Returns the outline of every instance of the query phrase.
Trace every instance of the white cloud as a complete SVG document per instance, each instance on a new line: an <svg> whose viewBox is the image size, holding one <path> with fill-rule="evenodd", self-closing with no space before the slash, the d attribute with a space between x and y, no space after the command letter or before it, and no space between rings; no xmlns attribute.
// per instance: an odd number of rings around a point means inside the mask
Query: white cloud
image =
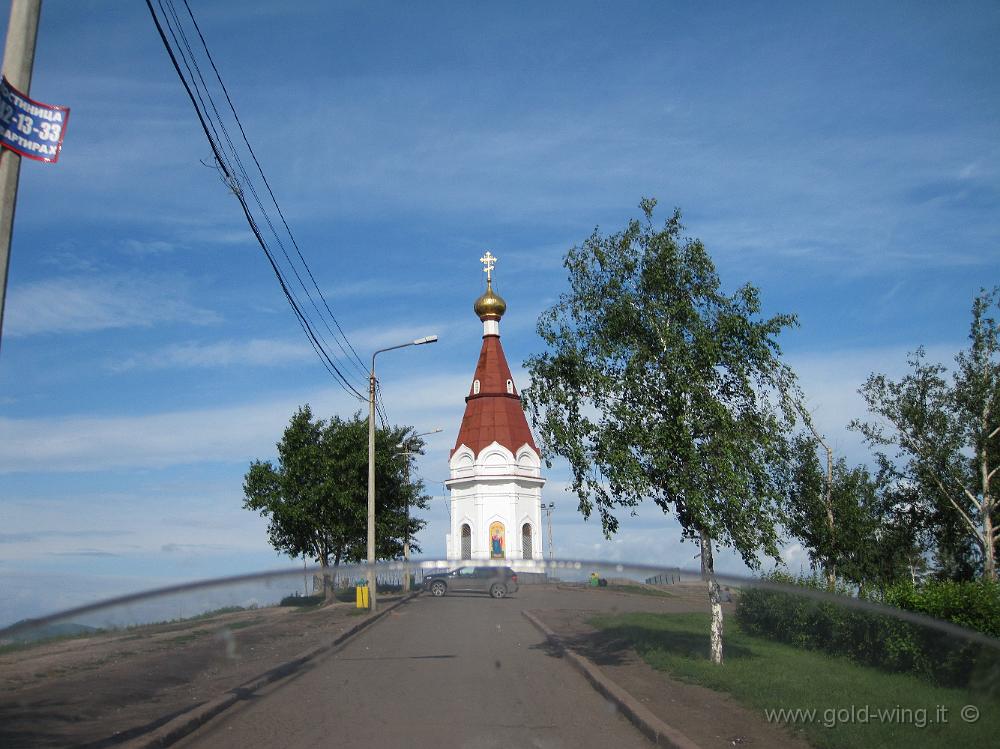
<svg viewBox="0 0 1000 749"><path fill-rule="evenodd" d="M338 389L327 389L227 407L137 415L103 416L69 416L62 418L0 418L0 473L35 471L93 471L120 468L154 468L193 463L243 461L273 454L275 444L293 412L308 401L317 417L334 413L347 417L365 406ZM394 376L383 383L390 420L394 423L432 427L443 426L449 433L430 443L443 453L446 440L454 437L464 405L460 396L469 384L465 375L411 379Z"/></svg>
<svg viewBox="0 0 1000 749"><path fill-rule="evenodd" d="M153 278L124 274L115 276L79 276L58 278L18 285L12 289L7 303L5 333L15 337L46 333L81 332L138 327L149 327L159 323L178 322L201 325L218 323L220 319L215 312L195 306L183 299L187 283L177 278Z"/></svg>
<svg viewBox="0 0 1000 749"><path fill-rule="evenodd" d="M170 253L177 249L177 245L171 242L160 240L145 240L127 239L122 244L124 250L130 254L142 256L155 255Z"/></svg>
<svg viewBox="0 0 1000 749"><path fill-rule="evenodd" d="M881 373L895 379L902 377L907 371L906 359L913 346L871 347L802 353L789 355L786 359L798 375L807 399L807 404L817 428L827 439L836 456L843 456L852 464L871 462L871 455L860 434L847 428L850 421L856 418L864 420L870 418L865 403L858 390L871 373ZM946 346L926 346L928 359L951 365L956 350Z"/></svg>
<svg viewBox="0 0 1000 749"><path fill-rule="evenodd" d="M326 292L327 297L333 299L377 297L382 298L391 294L394 298L403 295L418 296L437 291L437 287L429 281L414 281L408 279L404 284L395 279L388 279L383 276L378 277L366 278L353 281L336 283L329 287Z"/></svg>
<svg viewBox="0 0 1000 749"><path fill-rule="evenodd" d="M273 401L269 403L235 407L134 416L83 417L23 419L0 419L0 472L37 471L84 471L128 467L156 467L210 461L242 460L257 455L270 453L290 415L301 402Z"/></svg>
<svg viewBox="0 0 1000 749"><path fill-rule="evenodd" d="M434 335L444 338L449 331L467 329L467 325L450 322L438 322L415 323L393 326L380 325L352 330L348 334L349 340L353 341L355 347L358 351L371 352L380 348L410 342L417 338Z"/></svg>
<svg viewBox="0 0 1000 749"><path fill-rule="evenodd" d="M314 351L306 342L269 339L252 339L245 341L228 340L211 343L188 343L174 344L149 352L132 356L122 361L109 363L108 368L117 372L137 369L142 370L178 368L204 368L234 366L282 366L309 360L316 356Z"/></svg>
<svg viewBox="0 0 1000 749"><path fill-rule="evenodd" d="M788 568L793 569L809 565L806 549L798 541L787 544L781 551L781 557L784 563Z"/></svg>
<svg viewBox="0 0 1000 749"><path fill-rule="evenodd" d="M269 550L265 530L266 522L259 515L242 509L241 475L246 466L240 466L226 472L221 482L200 482L197 487L169 490L132 479L127 490L117 493L89 490L44 494L30 497L5 497L3 505L4 534L0 535L0 564L45 563L46 558L71 556L90 557L149 557L168 552L188 557L217 556L219 552L257 552Z"/></svg>

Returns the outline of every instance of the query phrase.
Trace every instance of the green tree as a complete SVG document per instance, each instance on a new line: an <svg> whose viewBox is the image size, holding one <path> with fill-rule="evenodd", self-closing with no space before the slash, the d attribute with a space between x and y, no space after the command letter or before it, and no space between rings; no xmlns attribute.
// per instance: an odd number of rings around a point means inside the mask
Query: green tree
<svg viewBox="0 0 1000 749"><path fill-rule="evenodd" d="M818 455L820 444L814 436L798 435L792 441L793 467L789 489L787 529L806 549L812 565L826 573L828 587L834 588L837 578L853 583L863 592L874 588L882 589L901 579L910 579L923 563L920 539L921 519L914 515L910 496L887 485L863 466L849 467L844 459L830 460L829 471L822 469Z"/></svg>
<svg viewBox="0 0 1000 749"><path fill-rule="evenodd" d="M962 534L976 546L983 578L997 580L996 560L998 509L995 478L1000 459L1000 327L990 313L1000 298L1000 286L990 291L983 289L973 302L969 348L956 355L956 366L949 379L945 366L928 362L922 347L908 357L911 372L896 382L881 374L872 374L860 390L871 413L879 419L871 422L855 420L852 424L875 450L882 471L902 484L920 488L919 495L932 503L931 511L951 517L950 529L954 533L956 522Z"/></svg>
<svg viewBox="0 0 1000 749"><path fill-rule="evenodd" d="M315 419L308 404L295 413L277 446L277 462L255 460L244 477L244 508L268 518L268 538L273 547L292 556L306 555L320 564L327 597L333 597L329 568L332 560L334 571L342 563L355 563L367 559L367 420L357 414L347 421L335 416L328 420ZM410 481L406 463L400 447L405 441L411 453L422 453L423 441L404 426L376 429L375 460L376 484L376 559L399 558L406 538L418 553L412 538L426 523L408 513L406 508L426 509L428 499L420 481Z"/></svg>
<svg viewBox="0 0 1000 749"><path fill-rule="evenodd" d="M581 513L588 518L596 507L607 538L617 530L616 508L634 508L647 498L680 521L682 537L699 541L713 609L712 659L722 662L722 615L713 562L712 542L735 548L750 567L758 568L760 551L778 559L782 500L787 480L787 437L796 420L791 394L795 378L781 361L777 335L797 321L791 314L761 319L759 291L748 283L729 296L723 294L715 267L701 241L683 238L679 210L660 228L653 226L654 199L640 202L646 221L631 220L625 230L605 237L598 230L564 257L571 289L540 317L537 329L548 350L526 361L533 382L524 397L546 454L563 456L569 463Z"/></svg>
<svg viewBox="0 0 1000 749"><path fill-rule="evenodd" d="M924 508L926 532L933 540L929 547L932 551L936 578L941 580L964 581L972 581L982 574L982 562L978 547L965 526L963 519L946 504L936 501L932 494L931 500L923 500L919 506Z"/></svg>

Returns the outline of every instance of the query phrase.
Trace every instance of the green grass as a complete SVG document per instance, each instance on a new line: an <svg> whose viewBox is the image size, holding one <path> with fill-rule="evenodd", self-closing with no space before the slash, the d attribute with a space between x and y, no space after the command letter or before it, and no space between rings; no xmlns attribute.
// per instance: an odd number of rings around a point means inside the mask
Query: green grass
<svg viewBox="0 0 1000 749"><path fill-rule="evenodd" d="M202 638L210 633L208 629L202 629L200 630L195 630L170 639L169 642L173 644L186 644Z"/></svg>
<svg viewBox="0 0 1000 749"><path fill-rule="evenodd" d="M224 629L229 630L236 630L256 625L263 621L263 618L258 617L253 619L235 622L229 624L224 626Z"/></svg>
<svg viewBox="0 0 1000 749"><path fill-rule="evenodd" d="M590 622L616 638L628 641L647 663L677 679L729 694L766 720L765 710L815 710L815 720L784 724L814 745L826 749L877 747L908 749L924 746L995 747L1000 730L1000 702L962 690L938 687L909 675L887 673L823 653L801 649L744 634L730 617L725 624L725 663L720 667L709 662L709 616L705 614L633 614L593 618ZM976 723L965 723L959 715L965 705L976 705L980 716ZM876 708L890 711L882 722L872 717ZM939 721L938 705L947 708L946 722ZM850 718L852 708L862 719L867 708L868 722Z"/></svg>
<svg viewBox="0 0 1000 749"><path fill-rule="evenodd" d="M100 635L106 634L109 630L99 629L93 629L92 631L70 634L59 635L48 637L41 637L36 639L7 643L0 646L0 655L13 652L24 651L43 646L47 646L57 643L83 639Z"/></svg>
<svg viewBox="0 0 1000 749"><path fill-rule="evenodd" d="M17 642L0 645L0 655L26 650L33 647L36 647L42 644L47 644L52 641L35 641L31 642Z"/></svg>
<svg viewBox="0 0 1000 749"><path fill-rule="evenodd" d="M175 620L178 621L198 621L212 618L226 614L246 611L251 610L241 606L228 606L204 612L186 619Z"/></svg>

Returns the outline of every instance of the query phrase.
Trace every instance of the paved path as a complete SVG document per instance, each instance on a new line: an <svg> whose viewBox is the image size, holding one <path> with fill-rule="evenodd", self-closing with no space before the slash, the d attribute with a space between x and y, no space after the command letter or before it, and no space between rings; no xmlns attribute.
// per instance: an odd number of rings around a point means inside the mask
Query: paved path
<svg viewBox="0 0 1000 749"><path fill-rule="evenodd" d="M404 605L348 643L343 650L316 663L311 669L229 710L180 743L184 747L238 747L265 746L310 747L477 747L611 747L618 749L649 746L648 742L545 642L544 638L521 614L522 609L556 608L569 595L547 587L523 586L517 597L496 601L483 596L420 597Z"/></svg>

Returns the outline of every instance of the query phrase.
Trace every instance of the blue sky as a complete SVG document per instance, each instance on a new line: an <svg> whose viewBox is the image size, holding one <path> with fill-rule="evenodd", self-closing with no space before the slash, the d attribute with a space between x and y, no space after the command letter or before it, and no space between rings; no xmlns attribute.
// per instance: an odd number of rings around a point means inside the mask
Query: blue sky
<svg viewBox="0 0 1000 749"><path fill-rule="evenodd" d="M941 3L568 3L268 3L191 2L269 180L328 300L359 353L436 332L439 344L380 356L380 376L389 418L424 431L440 426L418 468L428 482L443 480L480 344L481 326L470 308L482 285L479 258L487 248L499 257L497 287L509 304L500 332L519 385L528 384L519 364L539 347L534 320L566 288L562 254L595 228L615 232L637 213L641 196L656 196L663 211L680 205L688 233L706 242L728 290L748 281L760 287L767 312L795 312L802 326L782 337L787 360L798 371L821 429L852 463L869 458L846 422L865 413L855 390L870 371L902 373L906 352L920 344L946 362L967 339L970 303L979 286L996 284L1000 257L1000 50L1000 7L991 2ZM318 364L232 197L206 162L212 154L142 3L48 2L43 9L31 95L72 109L60 163L22 165L0 369L0 623L154 585L288 565L267 546L263 521L242 509L241 477L252 458L267 458L293 410L305 402L324 415L358 410ZM655 507L643 507L611 542L578 516L561 464L548 473L557 555L691 566L694 550ZM439 484L428 483L435 498L421 542L427 555L441 556L448 513ZM743 567L725 553L719 567L739 573ZM791 545L788 563L798 566L802 552Z"/></svg>

